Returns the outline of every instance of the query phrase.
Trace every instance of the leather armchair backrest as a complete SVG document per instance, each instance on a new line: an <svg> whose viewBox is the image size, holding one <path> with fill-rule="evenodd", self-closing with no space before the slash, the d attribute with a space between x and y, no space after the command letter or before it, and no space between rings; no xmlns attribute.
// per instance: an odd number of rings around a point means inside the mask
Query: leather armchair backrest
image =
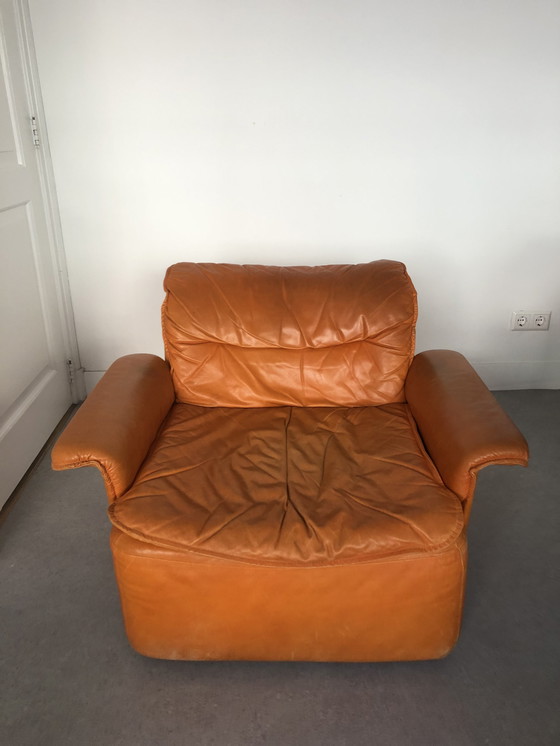
<svg viewBox="0 0 560 746"><path fill-rule="evenodd" d="M164 342L178 401L205 406L260 407L288 405L303 406L362 406L404 401L404 381L413 356L416 313L416 293L402 263L381 260L365 264L347 265L281 267L250 265L180 263L169 268L164 281L166 296L162 310Z"/></svg>

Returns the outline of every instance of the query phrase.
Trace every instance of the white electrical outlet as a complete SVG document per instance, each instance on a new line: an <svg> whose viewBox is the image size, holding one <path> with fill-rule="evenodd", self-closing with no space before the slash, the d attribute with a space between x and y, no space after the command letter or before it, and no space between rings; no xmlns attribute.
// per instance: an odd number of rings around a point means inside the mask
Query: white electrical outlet
<svg viewBox="0 0 560 746"><path fill-rule="evenodd" d="M549 329L551 316L551 312L536 312L518 311L512 313L510 328L515 331L546 331Z"/></svg>
<svg viewBox="0 0 560 746"><path fill-rule="evenodd" d="M530 318L530 314L524 311L512 312L511 325L511 329L517 331L527 330L529 328Z"/></svg>
<svg viewBox="0 0 560 746"><path fill-rule="evenodd" d="M535 313L533 316L533 329L538 330L545 331L549 329L551 313L549 312L542 312L540 313Z"/></svg>

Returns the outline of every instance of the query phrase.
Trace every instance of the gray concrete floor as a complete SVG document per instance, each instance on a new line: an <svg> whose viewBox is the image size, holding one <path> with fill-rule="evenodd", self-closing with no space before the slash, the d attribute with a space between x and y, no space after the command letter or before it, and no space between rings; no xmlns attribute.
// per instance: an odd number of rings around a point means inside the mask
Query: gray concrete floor
<svg viewBox="0 0 560 746"><path fill-rule="evenodd" d="M109 525L101 476L93 469L52 473L47 456L40 461L0 528L0 682L0 742L9 745L136 746L197 744L349 745L374 744L402 746L546 745L560 743L560 530L560 391L517 391L496 394L529 440L532 456L530 467L490 467L481 473L469 534L470 550L468 586L462 635L455 650L443 661L387 664L198 663L158 661L141 657L129 648L123 631L108 544Z"/></svg>

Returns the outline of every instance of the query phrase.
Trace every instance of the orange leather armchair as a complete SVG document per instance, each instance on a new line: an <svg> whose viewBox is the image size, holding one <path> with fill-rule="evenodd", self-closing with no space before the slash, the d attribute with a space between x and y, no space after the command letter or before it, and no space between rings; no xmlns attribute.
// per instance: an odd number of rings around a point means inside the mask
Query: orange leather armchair
<svg viewBox="0 0 560 746"><path fill-rule="evenodd" d="M166 272L163 323L166 360L152 355L128 355L115 362L66 428L52 452L54 469L96 465L103 474L110 504L111 544L127 633L133 648L147 656L172 659L218 659L372 661L438 658L449 653L459 634L465 581L466 527L479 468L496 463L527 464L527 443L465 359L459 353L441 350L413 355L417 297L402 263L381 260L370 264L315 267L277 267L182 263Z"/></svg>

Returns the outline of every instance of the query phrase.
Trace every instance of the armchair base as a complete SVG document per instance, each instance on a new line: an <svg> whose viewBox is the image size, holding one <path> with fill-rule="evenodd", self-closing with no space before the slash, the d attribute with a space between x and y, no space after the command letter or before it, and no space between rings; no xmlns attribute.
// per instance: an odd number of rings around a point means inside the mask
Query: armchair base
<svg viewBox="0 0 560 746"><path fill-rule="evenodd" d="M133 649L152 658L194 660L387 661L434 659L444 657L453 648L459 633L464 591L466 546L463 534L443 552L407 555L365 563L311 567L275 567L229 561L160 547L136 540L113 527L111 544L127 634Z"/></svg>

